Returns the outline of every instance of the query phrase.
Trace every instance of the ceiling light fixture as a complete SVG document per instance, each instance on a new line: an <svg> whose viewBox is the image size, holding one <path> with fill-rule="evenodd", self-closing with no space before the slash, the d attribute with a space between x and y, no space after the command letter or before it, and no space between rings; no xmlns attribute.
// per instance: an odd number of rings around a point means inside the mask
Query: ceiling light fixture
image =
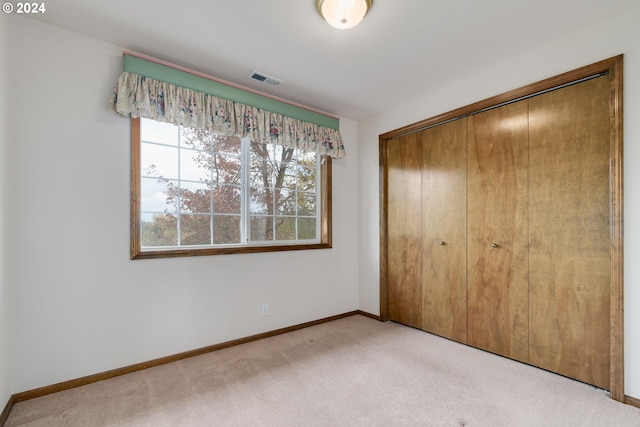
<svg viewBox="0 0 640 427"><path fill-rule="evenodd" d="M316 6L321 16L332 26L339 29L348 29L353 27L360 23L371 7L373 0L315 0Z"/></svg>

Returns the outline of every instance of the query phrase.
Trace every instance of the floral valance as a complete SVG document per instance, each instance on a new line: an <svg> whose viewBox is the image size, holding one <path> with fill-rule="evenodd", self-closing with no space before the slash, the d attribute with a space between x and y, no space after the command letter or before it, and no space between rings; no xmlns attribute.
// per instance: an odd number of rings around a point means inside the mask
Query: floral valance
<svg viewBox="0 0 640 427"><path fill-rule="evenodd" d="M109 106L109 110L123 117L130 118L143 117L196 129L206 129L220 134L247 137L254 141L275 144L328 155L337 159L346 155L341 136L338 130L333 129L261 109L234 101L220 98L212 95L132 73L123 72L119 79Z"/></svg>

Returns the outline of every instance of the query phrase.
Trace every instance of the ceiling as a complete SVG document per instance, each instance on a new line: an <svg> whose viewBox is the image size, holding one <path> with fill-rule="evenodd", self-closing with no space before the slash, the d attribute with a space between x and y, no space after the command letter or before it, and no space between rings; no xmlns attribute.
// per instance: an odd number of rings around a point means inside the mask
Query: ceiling
<svg viewBox="0 0 640 427"><path fill-rule="evenodd" d="M33 18L131 50L171 62L248 87L343 117L358 120L458 79L466 75L637 6L636 0L374 0L372 8L361 24L350 30L336 30L321 19L312 0L110 0L98 1L76 0L57 0L46 3L47 12ZM279 87L273 87L248 78L253 69L285 81Z"/></svg>

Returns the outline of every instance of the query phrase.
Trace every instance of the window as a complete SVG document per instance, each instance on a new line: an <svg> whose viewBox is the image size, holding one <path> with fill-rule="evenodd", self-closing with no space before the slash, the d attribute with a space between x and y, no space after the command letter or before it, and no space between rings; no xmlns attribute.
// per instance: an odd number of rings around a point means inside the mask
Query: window
<svg viewBox="0 0 640 427"><path fill-rule="evenodd" d="M131 259L323 248L331 247L330 230L331 158L271 144L265 144L238 137L218 135L208 131L191 129L147 119L132 119Z"/></svg>

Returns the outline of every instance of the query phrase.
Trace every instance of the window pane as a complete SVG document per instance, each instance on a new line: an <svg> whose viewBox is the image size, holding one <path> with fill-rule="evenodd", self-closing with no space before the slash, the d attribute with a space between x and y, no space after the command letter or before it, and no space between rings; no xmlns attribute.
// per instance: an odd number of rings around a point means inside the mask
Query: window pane
<svg viewBox="0 0 640 427"><path fill-rule="evenodd" d="M296 215L296 192L286 189L275 189L276 201L276 211L278 215Z"/></svg>
<svg viewBox="0 0 640 427"><path fill-rule="evenodd" d="M270 189L257 189L251 188L250 207L250 213L255 214L273 214L273 191Z"/></svg>
<svg viewBox="0 0 640 427"><path fill-rule="evenodd" d="M271 154L269 157L278 162L284 163L288 163L294 161L295 163L295 156L296 150L291 148L287 148L280 146L273 145L269 145L269 150Z"/></svg>
<svg viewBox="0 0 640 427"><path fill-rule="evenodd" d="M298 165L296 169L297 181L297 189L303 191L316 191L316 178L317 174L315 164L313 167L309 167Z"/></svg>
<svg viewBox="0 0 640 427"><path fill-rule="evenodd" d="M273 151L269 149L269 145L254 141L252 141L250 145L250 153L251 159L260 159L264 160L273 159Z"/></svg>
<svg viewBox="0 0 640 427"><path fill-rule="evenodd" d="M317 239L316 232L317 229L316 224L316 218L298 218L298 239Z"/></svg>
<svg viewBox="0 0 640 427"><path fill-rule="evenodd" d="M289 165L286 169L284 173L278 183L277 181L277 186L293 190L297 189L297 182L298 178L296 172L295 174L296 169L295 165Z"/></svg>
<svg viewBox="0 0 640 427"><path fill-rule="evenodd" d="M176 206L173 199L167 194L168 181L155 178L141 178L141 190L140 203L142 211L153 212L176 212ZM176 180L174 185L178 186Z"/></svg>
<svg viewBox="0 0 640 427"><path fill-rule="evenodd" d="M210 179L217 183L237 184L241 184L241 161L240 157L223 154L216 154L210 158L211 160L207 166L211 171Z"/></svg>
<svg viewBox="0 0 640 427"><path fill-rule="evenodd" d="M178 179L178 150L177 148L151 144L141 144L141 176L163 177L170 179Z"/></svg>
<svg viewBox="0 0 640 427"><path fill-rule="evenodd" d="M236 244L241 242L240 220L240 216L231 216L213 215L214 237L213 244Z"/></svg>
<svg viewBox="0 0 640 427"><path fill-rule="evenodd" d="M298 195L298 215L305 216L316 216L316 193L311 193L299 192Z"/></svg>
<svg viewBox="0 0 640 427"><path fill-rule="evenodd" d="M220 153L225 153L234 155L238 158L241 154L241 138L234 136L213 135L213 144L212 151Z"/></svg>
<svg viewBox="0 0 640 427"><path fill-rule="evenodd" d="M251 142L251 162L252 172L259 175L258 179L270 175L270 180L279 174L283 174L288 164L295 162L293 154L296 150L266 144ZM264 183L259 185L265 185Z"/></svg>
<svg viewBox="0 0 640 427"><path fill-rule="evenodd" d="M276 236L276 240L296 240L296 217L281 217L275 219Z"/></svg>
<svg viewBox="0 0 640 427"><path fill-rule="evenodd" d="M297 180L298 170L294 159L290 162L280 162L275 165L275 172L276 178L273 184L277 187L287 188L295 190L297 186Z"/></svg>
<svg viewBox="0 0 640 427"><path fill-rule="evenodd" d="M213 187L214 205L214 212L216 213L241 214L241 187L237 186L224 186L216 185Z"/></svg>
<svg viewBox="0 0 640 427"><path fill-rule="evenodd" d="M251 165L250 180L251 186L258 187L258 186L267 187L273 187L275 180L275 167L273 163L268 161L258 160L252 160Z"/></svg>
<svg viewBox="0 0 640 427"><path fill-rule="evenodd" d="M180 127L180 143L181 147L189 148L193 148L193 149L207 152L211 152L211 135L210 131L204 130L197 130L188 128L184 128Z"/></svg>
<svg viewBox="0 0 640 427"><path fill-rule="evenodd" d="M206 184L181 181L181 187L179 192L180 196L180 208L181 212L190 213L211 213L211 190Z"/></svg>
<svg viewBox="0 0 640 427"><path fill-rule="evenodd" d="M301 165L303 165L311 167L315 167L315 166L317 162L317 154L312 152L299 152L297 158L297 163Z"/></svg>
<svg viewBox="0 0 640 427"><path fill-rule="evenodd" d="M180 179L195 181L206 182L211 179L210 162L211 164L211 155L206 152L184 149L180 149Z"/></svg>
<svg viewBox="0 0 640 427"><path fill-rule="evenodd" d="M177 221L177 215L162 214L164 215L153 215L151 218L143 217L141 223L141 245L144 247L167 246L175 246L178 244Z"/></svg>
<svg viewBox="0 0 640 427"><path fill-rule="evenodd" d="M252 216L250 220L250 241L269 241L273 240L273 217L258 217Z"/></svg>
<svg viewBox="0 0 640 427"><path fill-rule="evenodd" d="M180 216L180 244L185 245L207 245L211 244L211 215L196 215L184 214Z"/></svg>
<svg viewBox="0 0 640 427"><path fill-rule="evenodd" d="M178 146L178 126L172 124L159 122L149 119L141 119L141 141L146 142L152 142Z"/></svg>

